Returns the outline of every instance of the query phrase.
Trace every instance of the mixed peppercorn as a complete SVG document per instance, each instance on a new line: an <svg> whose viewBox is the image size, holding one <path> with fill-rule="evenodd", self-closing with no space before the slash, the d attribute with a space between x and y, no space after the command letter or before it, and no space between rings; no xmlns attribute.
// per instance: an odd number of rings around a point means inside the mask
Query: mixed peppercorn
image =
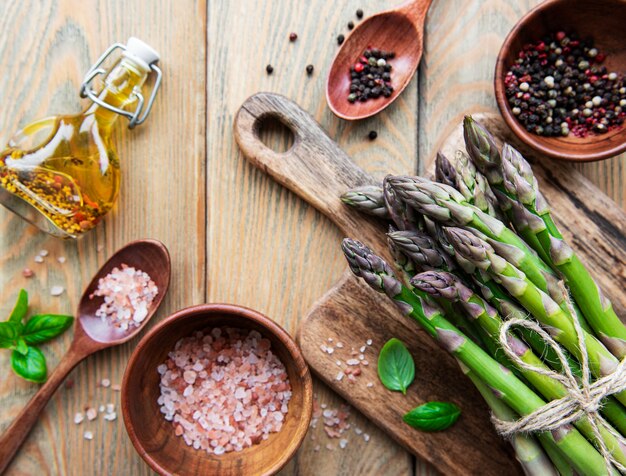
<svg viewBox="0 0 626 476"><path fill-rule="evenodd" d="M350 75L351 79L350 90L347 100L352 103L359 101L364 102L371 98L374 99L380 97L390 97L394 89L391 83L391 76L392 66L387 62L395 57L395 53L383 51L375 48L368 48L359 59L357 63L350 67Z"/></svg>
<svg viewBox="0 0 626 476"><path fill-rule="evenodd" d="M535 43L525 45L514 64L505 77L506 95L512 112L529 132L543 136L567 136L571 133L578 137L586 137L590 132L601 134L622 126L626 115L626 89L623 75L608 71L602 64L606 57L594 47L593 40L582 40L574 33L557 32Z"/></svg>

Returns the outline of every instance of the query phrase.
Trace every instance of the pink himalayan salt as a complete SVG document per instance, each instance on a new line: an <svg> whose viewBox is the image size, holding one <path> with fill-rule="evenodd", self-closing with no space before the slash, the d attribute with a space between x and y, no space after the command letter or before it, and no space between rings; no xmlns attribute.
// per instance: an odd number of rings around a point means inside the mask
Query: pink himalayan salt
<svg viewBox="0 0 626 476"><path fill-rule="evenodd" d="M348 429L349 431L351 425L348 421L350 414L350 407L347 405L343 405L339 408L334 409L330 408L325 404L320 405L316 395L314 395L312 417L310 425L311 428L316 428L319 420L321 417L323 420L323 428L325 433L328 438L340 438Z"/></svg>
<svg viewBox="0 0 626 476"><path fill-rule="evenodd" d="M122 263L121 269L116 267L106 276L99 279L98 286L95 292L90 295L90 299L97 297L103 297L104 301L95 314L104 321L123 330L139 326L148 315L148 308L158 293L158 288L147 273Z"/></svg>
<svg viewBox="0 0 626 476"><path fill-rule="evenodd" d="M165 419L173 423L175 436L181 436L187 445L217 455L233 451L240 451L268 438L270 433L277 432L282 428L292 393L285 367L270 349L271 343L257 332L231 328L216 328L208 332L196 332L191 336L179 340L165 362L156 368L161 377L158 403Z"/></svg>

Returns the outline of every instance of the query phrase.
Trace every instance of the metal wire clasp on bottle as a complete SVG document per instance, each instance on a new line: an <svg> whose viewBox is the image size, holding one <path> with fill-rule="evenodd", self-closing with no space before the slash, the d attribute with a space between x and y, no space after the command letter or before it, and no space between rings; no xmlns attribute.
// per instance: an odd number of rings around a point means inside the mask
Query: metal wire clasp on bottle
<svg viewBox="0 0 626 476"><path fill-rule="evenodd" d="M129 129L133 129L136 125L140 125L145 121L151 110L158 91L161 85L162 73L160 69L156 65L156 61L148 65L152 72L156 74L156 79L151 94L144 111L145 100L141 90L139 87L134 88L133 93L137 100L137 106L134 112L130 112L120 108L111 105L98 98L95 92L91 88L90 83L99 75L106 74L107 70L100 67L108 57L114 53L116 49L127 50L126 46L120 43L115 43L106 50L89 70L86 74L81 86L80 96L89 99L102 107L116 113L129 119Z"/></svg>

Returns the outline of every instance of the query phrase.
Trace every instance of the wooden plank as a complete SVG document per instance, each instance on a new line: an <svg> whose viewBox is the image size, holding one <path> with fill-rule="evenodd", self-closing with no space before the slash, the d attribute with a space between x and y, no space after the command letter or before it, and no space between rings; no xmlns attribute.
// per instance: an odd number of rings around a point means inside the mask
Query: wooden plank
<svg viewBox="0 0 626 476"><path fill-rule="evenodd" d="M148 42L161 53L164 84L149 120L133 131L128 131L122 118L116 141L123 171L122 188L117 206L98 228L77 242L63 242L40 233L0 206L0 316L7 315L20 288L25 287L31 295L31 310L72 313L85 286L99 266L116 249L132 239L150 237L163 241L170 250L174 269L169 295L152 324L177 308L204 300L205 186L203 179L205 151L205 28L206 6L204 0L162 1L157 9L149 0L89 0L78 2L67 0L0 2L0 71L0 143L5 144L12 132L33 120L55 113L76 113L88 104L77 95L84 74L105 48L115 41L125 42L132 34ZM124 430L121 414L115 422L97 421L75 425L72 417L85 406L119 402L119 393L96 386L103 377L119 384L134 342L90 358L72 373L73 388L60 388L10 469L9 474L149 474L147 467L135 452ZM38 386L22 381L9 372L9 352L2 351L0 359L0 430L7 426L13 416L35 393ZM68 347L72 332L43 347L52 370ZM63 285L67 292L57 299L49 294L51 285ZM40 249L50 250L44 264L32 261ZM33 269L36 276L27 281L20 273L25 266ZM85 429L95 432L93 441L82 439ZM68 258L64 265L57 262L59 256Z"/></svg>
<svg viewBox="0 0 626 476"><path fill-rule="evenodd" d="M524 0L505 2L497 0L441 0L433 2L427 20L425 48L420 71L420 102L419 109L420 127L419 132L420 156L425 167L432 162L437 151L466 113L497 112L493 88L493 77L496 59L504 38L518 20L542 0ZM626 153L615 158L591 164L578 164L575 168L580 171L620 206L626 209L626 195L624 191L626 180ZM557 168L558 162L552 161Z"/></svg>
<svg viewBox="0 0 626 476"><path fill-rule="evenodd" d="M361 7L367 16L383 6L374 0L351 0L339 3L320 0L297 2L278 0L272 2L212 0L209 4L208 24L208 83L211 87L208 99L207 175L209 230L207 237L209 301L229 301L251 306L270 316L292 333L309 308L342 273L344 266L338 245L341 235L332 223L308 205L248 164L232 140L233 114L247 97L259 91L274 91L293 99L316 118L354 159L368 172L379 177L388 172L408 172L416 169L417 137L417 84L415 79L396 104L377 117L356 123L341 122L328 111L324 96L325 77L336 49L336 35L347 34L347 21L357 21L354 12ZM319 452L312 451L316 444L309 439L283 474L376 474L381 465L366 467L363 455L368 454L367 460L384 462L387 474L412 474L412 458L379 432L372 432L372 439L367 446L351 440L349 451L327 451L323 443ZM271 147L286 144L273 128L265 136ZM332 401L335 397L318 383L315 390L321 402ZM366 136L371 129L380 132L377 141L369 142ZM306 77L306 64L314 64L315 71L312 77ZM273 75L267 76L264 68L270 62L274 67ZM290 31L299 34L295 44L288 41Z"/></svg>

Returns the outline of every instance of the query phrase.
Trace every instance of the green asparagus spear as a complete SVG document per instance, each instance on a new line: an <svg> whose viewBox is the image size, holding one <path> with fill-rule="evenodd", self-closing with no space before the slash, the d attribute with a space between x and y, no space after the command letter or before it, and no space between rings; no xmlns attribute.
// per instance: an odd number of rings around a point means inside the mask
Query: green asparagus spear
<svg viewBox="0 0 626 476"><path fill-rule="evenodd" d="M421 267L420 263L414 260L390 238L388 238L388 246L396 267L400 270L403 277L402 281L409 283L410 278L416 274ZM475 342L487 345L479 332L464 319L460 312L454 306L451 302L444 300L436 300L439 305L444 309L446 315L465 333ZM418 233L422 234L422 232L399 232L390 226L390 231L388 235L396 233ZM501 358L506 358L505 354L501 353ZM417 290L418 294L422 292Z"/></svg>
<svg viewBox="0 0 626 476"><path fill-rule="evenodd" d="M502 183L503 179L502 175L500 154L494 138L482 125L473 120L472 116L465 116L463 126L464 138L466 149L473 162L477 168L487 179L492 186Z"/></svg>
<svg viewBox="0 0 626 476"><path fill-rule="evenodd" d="M550 329L554 339L565 347L580 361L581 357L577 335L571 316L565 313L554 300L531 282L525 274L500 255L485 241L471 232L458 228L446 228L444 232L457 253L473 263L479 268L488 272L539 321ZM589 357L589 364L592 374L597 378L611 374L616 368L619 362L595 336L583 330L583 334ZM622 404L626 405L626 390L614 395Z"/></svg>
<svg viewBox="0 0 626 476"><path fill-rule="evenodd" d="M538 433L537 438L541 444L538 444L533 436L519 433L513 436L510 442L514 449L516 458L527 476L573 476L573 471L570 464L550 437L545 433ZM513 421L518 417L510 408L495 396L491 389L483 382L466 366L459 362L463 372L470 379L481 394L495 417L503 421Z"/></svg>
<svg viewBox="0 0 626 476"><path fill-rule="evenodd" d="M495 241L517 248L520 252L515 256L519 259L515 264L523 270L533 282L544 291L556 286L556 279L552 270L542 261L535 254L526 243L500 221L486 214L477 208L467 203L463 195L455 189L444 185L436 183L422 177L388 176L385 180L399 199L418 212L430 217L444 225L455 226L467 226L476 229Z"/></svg>
<svg viewBox="0 0 626 476"><path fill-rule="evenodd" d="M375 290L382 293L393 299L402 311L417 321L420 326L444 348L470 369L491 388L495 394L520 415L527 415L542 407L546 403L509 371L499 364L477 345L467 338L441 314L440 310L414 294L397 279L387 263L358 241L345 239L342 244L342 248L351 269L356 276L360 277ZM604 459L586 439L572 426L567 425L549 434L557 446L568 458L578 472L585 475L607 474L604 469Z"/></svg>
<svg viewBox="0 0 626 476"><path fill-rule="evenodd" d="M383 180L383 194L384 202L392 221L399 230L419 230L423 229L424 223L421 215L401 201L398 198L395 192L391 187L387 179Z"/></svg>
<svg viewBox="0 0 626 476"><path fill-rule="evenodd" d="M435 165L435 179L437 182L442 183L451 187L457 188L457 172L454 166L447 158L443 153L439 151L436 156Z"/></svg>
<svg viewBox="0 0 626 476"><path fill-rule="evenodd" d="M384 219L389 219L391 218L385 204L383 196L383 191L381 186L373 185L367 185L352 189L346 192L341 196L341 200L361 212Z"/></svg>
<svg viewBox="0 0 626 476"><path fill-rule="evenodd" d="M538 184L530 166L521 154L510 145L505 144L502 153L502 161L503 181L500 193L506 196L515 212L513 216L514 224L518 230L534 249L562 274L566 283L588 322L605 345L620 359L626 357L626 328L614 311L611 303L603 294L593 278L572 249L567 245L552 218L549 206L539 190Z"/></svg>
<svg viewBox="0 0 626 476"><path fill-rule="evenodd" d="M389 239L402 252L415 263L424 269L432 269L453 270L455 266L454 262L449 255L442 250L431 236L425 232L415 231L393 231L387 234Z"/></svg>
<svg viewBox="0 0 626 476"><path fill-rule="evenodd" d="M509 145L504 146L502 156L498 151L494 138L485 128L467 115L464 121L464 135L466 147L475 165L486 176L504 211L526 243L537 252L541 259L564 275L577 304L583 307L584 314L575 306L579 321L586 330L590 330L586 320L594 320L593 327L610 350L619 357L626 353L626 330L597 286L578 259L564 242L552 220L545 198L539 193L537 183L530 167L519 153ZM551 297L556 300L565 312L570 313L565 303L556 293L551 293ZM564 261L562 265L557 265L552 254L558 255L556 261ZM601 318L602 314L607 318L604 322ZM583 278L575 279L584 274Z"/></svg>
<svg viewBox="0 0 626 476"><path fill-rule="evenodd" d="M434 297L460 303L471 318L476 320L492 339L498 341L502 325L502 319L496 310L472 290L463 284L455 275L445 272L428 271L417 275L410 281L412 285ZM518 368L522 375L529 382L548 400L554 400L566 397L568 392L564 385L554 379L523 368ZM547 371L550 370L536 354L521 341L511 335L509 343L521 360L535 368L540 368ZM621 464L626 466L626 455L619 442L605 427L601 426L599 430L604 443L615 459ZM583 417L574 424L587 438L598 446L593 428L587 417Z"/></svg>
<svg viewBox="0 0 626 476"><path fill-rule="evenodd" d="M395 231L388 234L389 239L393 241L398 249L402 251L413 261L423 269L455 272L467 282L473 281L486 299L504 316L508 318L513 317L526 318L526 312L520 309L493 279L473 266L468 266L465 260L463 269L458 269L448 252L444 251L431 236L422 232L409 232ZM525 341L540 355L556 370L562 371L561 363L553 349L545 344L543 340L533 332L524 328L519 330ZM567 354L571 369L577 374L581 373L577 363Z"/></svg>
<svg viewBox="0 0 626 476"><path fill-rule="evenodd" d="M480 209L482 211L504 222L504 218L499 208L498 202L487 180L476 168L467 154L460 150L457 150L454 157L451 162L440 153L438 154L437 159L436 166L442 169L439 174L436 167L436 181L452 187L456 189L464 196L466 201ZM444 172L448 172L448 176L443 176Z"/></svg>
<svg viewBox="0 0 626 476"><path fill-rule="evenodd" d="M567 300L558 286L558 280L552 269L541 260L525 242L498 220L484 213L475 207L467 203L459 192L442 184L435 183L420 177L396 177L388 176L386 180L399 198L418 211L446 225L466 226L474 229L486 235L490 244L500 252L506 252L512 264L522 270L531 281L541 290L549 294L552 299L556 301L565 313L570 314ZM579 321L586 330L590 331L587 322L579 316Z"/></svg>

